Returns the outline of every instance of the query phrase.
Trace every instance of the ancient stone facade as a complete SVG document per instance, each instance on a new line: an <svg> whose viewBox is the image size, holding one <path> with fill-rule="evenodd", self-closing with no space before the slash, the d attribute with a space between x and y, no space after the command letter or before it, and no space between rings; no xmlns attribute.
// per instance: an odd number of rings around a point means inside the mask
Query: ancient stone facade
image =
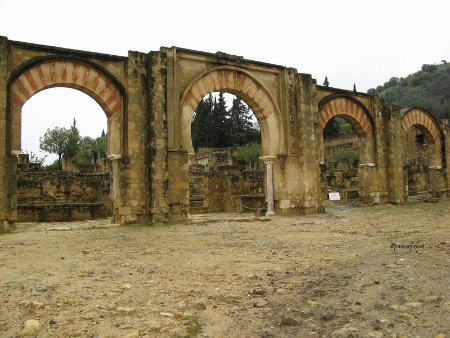
<svg viewBox="0 0 450 338"><path fill-rule="evenodd" d="M207 94L214 91L224 91L237 95L247 103L256 115L262 132L262 156L267 167L266 196L268 208L279 214L302 214L323 212L326 202L320 186L320 164L323 159L322 127L332 116L343 116L351 122L361 141L361 151L358 178L361 194L375 203L401 203L406 195L402 147L405 130L416 125L424 130L435 151L430 163L430 192L438 193L448 190L450 152L447 122L438 123L423 110L401 111L394 106L383 107L377 97L361 93L319 86L311 75L299 73L296 69L254 61L221 53L213 54L177 48L165 48L149 53L129 52L127 57L100 54L19 42L0 37L0 226L2 230L12 229L17 218L17 156L21 150L21 107L31 96L44 89L57 86L71 87L82 91L94 98L103 108L108 118L108 156L112 170L111 194L113 205L113 221L122 224L132 222L148 223L187 219L189 211L189 158L193 153L190 127L193 113L199 101Z"/></svg>

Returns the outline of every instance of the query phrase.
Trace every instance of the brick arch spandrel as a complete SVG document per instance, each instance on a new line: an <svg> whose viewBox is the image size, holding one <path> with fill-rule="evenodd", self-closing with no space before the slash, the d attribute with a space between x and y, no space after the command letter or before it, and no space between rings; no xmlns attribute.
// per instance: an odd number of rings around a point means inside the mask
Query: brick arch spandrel
<svg viewBox="0 0 450 338"><path fill-rule="evenodd" d="M341 116L348 120L352 125L357 135L361 137L365 137L371 134L373 129L372 124L362 107L361 107L356 103L346 98L341 97L339 98L331 99L322 106L319 112L319 126L322 131L331 119L337 116Z"/></svg>
<svg viewBox="0 0 450 338"><path fill-rule="evenodd" d="M420 129L424 134L428 143L435 143L440 144L441 140L439 128L434 120L425 112L419 109L411 109L404 114L402 118L401 126L403 134L407 134L406 133L410 127L414 126Z"/></svg>
<svg viewBox="0 0 450 338"><path fill-rule="evenodd" d="M9 86L9 90L11 106L10 111L11 124L10 131L10 149L11 153L20 153L21 149L21 110L23 106L31 97L39 92L49 88L60 87L66 87L80 90L95 100L102 108L108 118L108 154L112 154L117 158L121 156L123 151L123 132L124 124L122 120L122 115L124 112L124 91L107 73L96 67L76 60L58 60L46 60L34 64L25 68L12 79Z"/></svg>
<svg viewBox="0 0 450 338"><path fill-rule="evenodd" d="M68 87L80 90L95 99L104 110L108 118L121 111L123 106L123 96L120 90L107 76L97 69L86 64L74 61L56 60L42 62L32 66L27 69L14 80L10 87L11 98L14 105L21 108L29 98L35 94L45 89L59 86L64 87Z"/></svg>

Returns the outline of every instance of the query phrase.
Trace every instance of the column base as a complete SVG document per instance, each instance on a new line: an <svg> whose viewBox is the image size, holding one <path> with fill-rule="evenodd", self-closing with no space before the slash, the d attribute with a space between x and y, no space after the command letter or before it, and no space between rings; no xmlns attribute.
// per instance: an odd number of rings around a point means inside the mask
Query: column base
<svg viewBox="0 0 450 338"><path fill-rule="evenodd" d="M267 212L266 212L265 216L269 217L275 215L275 212L273 211L269 211Z"/></svg>
<svg viewBox="0 0 450 338"><path fill-rule="evenodd" d="M7 220L0 220L0 233L4 233L13 231L16 229L15 222Z"/></svg>

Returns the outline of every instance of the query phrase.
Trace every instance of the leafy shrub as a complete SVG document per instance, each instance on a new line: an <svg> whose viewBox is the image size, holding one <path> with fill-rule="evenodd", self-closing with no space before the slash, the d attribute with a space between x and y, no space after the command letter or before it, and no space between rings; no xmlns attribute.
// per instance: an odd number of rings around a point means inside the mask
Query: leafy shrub
<svg viewBox="0 0 450 338"><path fill-rule="evenodd" d="M356 151L351 149L347 149L341 151L336 154L336 161L343 161L355 166L358 165L359 161L359 152Z"/></svg>
<svg viewBox="0 0 450 338"><path fill-rule="evenodd" d="M241 162L246 163L250 163L252 170L254 169L254 165L258 162L260 155L260 144L256 143L250 143L243 146L239 147L235 156L236 159Z"/></svg>

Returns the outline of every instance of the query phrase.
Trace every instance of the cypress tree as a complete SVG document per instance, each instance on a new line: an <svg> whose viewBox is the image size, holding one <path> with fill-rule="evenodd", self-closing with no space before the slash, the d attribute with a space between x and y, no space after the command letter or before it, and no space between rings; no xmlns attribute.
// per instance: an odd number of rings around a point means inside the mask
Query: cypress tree
<svg viewBox="0 0 450 338"><path fill-rule="evenodd" d="M212 115L213 101L211 93L207 98L200 101L195 112L195 113L191 128L193 145L196 150L199 147L211 147L212 145L214 134L213 136L214 130L212 130L214 121L213 122L211 117Z"/></svg>
<svg viewBox="0 0 450 338"><path fill-rule="evenodd" d="M242 102L242 100L238 97L233 98L233 104L229 111L230 124L229 135L229 143L234 146L240 146L252 142L259 142L259 132L254 129L251 120L251 115L250 108Z"/></svg>
<svg viewBox="0 0 450 338"><path fill-rule="evenodd" d="M219 92L218 98L215 99L212 115L212 120L214 121L213 126L216 132L215 135L215 139L212 146L220 148L221 147L227 147L231 145L227 136L229 128L229 124L228 113L224 96L224 92Z"/></svg>

